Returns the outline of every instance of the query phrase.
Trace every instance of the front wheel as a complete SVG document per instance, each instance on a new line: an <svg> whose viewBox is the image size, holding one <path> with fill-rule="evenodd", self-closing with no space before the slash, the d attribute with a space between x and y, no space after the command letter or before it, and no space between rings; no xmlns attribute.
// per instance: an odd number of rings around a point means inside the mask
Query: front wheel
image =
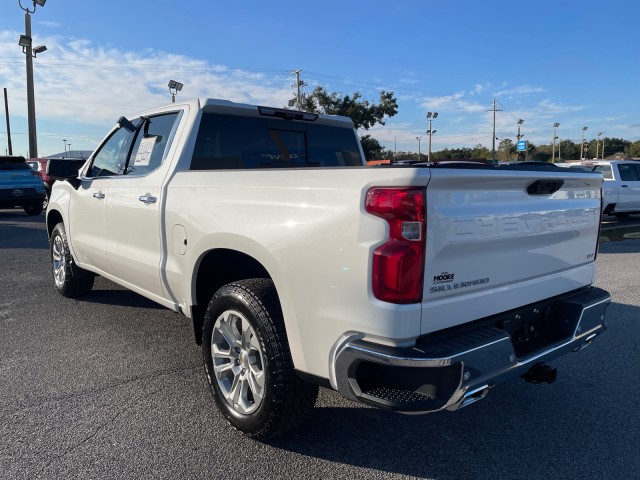
<svg viewBox="0 0 640 480"><path fill-rule="evenodd" d="M219 289L210 302L204 317L202 347L205 370L217 406L230 424L247 435L261 440L276 437L296 427L305 419L315 402L319 387L306 383L297 377L294 370L279 302L273 283L267 279L249 279L226 285Z"/></svg>
<svg viewBox="0 0 640 480"><path fill-rule="evenodd" d="M36 203L32 204L24 205L23 208L26 214L30 216L40 215L43 211L44 207L43 203Z"/></svg>
<svg viewBox="0 0 640 480"><path fill-rule="evenodd" d="M59 293L64 296L70 298L75 298L91 290L94 282L94 275L76 265L70 252L64 224L59 222L53 230L50 240L50 248L52 260L52 268L54 283Z"/></svg>

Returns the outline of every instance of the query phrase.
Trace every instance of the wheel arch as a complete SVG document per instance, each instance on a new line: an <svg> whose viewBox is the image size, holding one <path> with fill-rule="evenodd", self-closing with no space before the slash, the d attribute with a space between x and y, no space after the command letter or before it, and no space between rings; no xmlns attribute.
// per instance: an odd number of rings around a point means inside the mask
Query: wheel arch
<svg viewBox="0 0 640 480"><path fill-rule="evenodd" d="M54 228L58 223L63 222L63 215L56 209L47 211L46 218L46 225L48 237L50 238Z"/></svg>
<svg viewBox="0 0 640 480"><path fill-rule="evenodd" d="M243 252L227 248L216 248L203 253L196 266L193 275L192 300L191 313L196 343L200 346L202 339L202 329L204 314L209 302L217 290L225 285L236 281L254 278L267 278L273 280L272 276L264 265L254 257Z"/></svg>

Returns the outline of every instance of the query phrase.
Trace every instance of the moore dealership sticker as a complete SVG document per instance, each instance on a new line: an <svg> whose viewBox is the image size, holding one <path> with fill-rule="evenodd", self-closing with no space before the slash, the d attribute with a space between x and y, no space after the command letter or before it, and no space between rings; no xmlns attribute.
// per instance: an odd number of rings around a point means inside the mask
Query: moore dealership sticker
<svg viewBox="0 0 640 480"><path fill-rule="evenodd" d="M430 286L429 293L436 293L463 289L488 284L490 283L490 278L487 277L466 281L455 282L455 274L446 272L440 274L433 277L433 286Z"/></svg>

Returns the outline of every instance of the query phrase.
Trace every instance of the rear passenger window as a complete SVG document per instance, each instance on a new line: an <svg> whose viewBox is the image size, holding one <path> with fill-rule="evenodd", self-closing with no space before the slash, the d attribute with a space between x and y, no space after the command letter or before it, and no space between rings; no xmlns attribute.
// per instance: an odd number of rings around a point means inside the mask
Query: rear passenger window
<svg viewBox="0 0 640 480"><path fill-rule="evenodd" d="M620 172L620 177L622 181L636 181L640 179L639 173L637 169L636 170L637 165L627 164L618 164L619 174Z"/></svg>
<svg viewBox="0 0 640 480"><path fill-rule="evenodd" d="M200 125L191 165L191 170L236 169L318 167L353 166L362 166L358 142L353 129L327 126L308 122L299 122L262 118L204 113Z"/></svg>

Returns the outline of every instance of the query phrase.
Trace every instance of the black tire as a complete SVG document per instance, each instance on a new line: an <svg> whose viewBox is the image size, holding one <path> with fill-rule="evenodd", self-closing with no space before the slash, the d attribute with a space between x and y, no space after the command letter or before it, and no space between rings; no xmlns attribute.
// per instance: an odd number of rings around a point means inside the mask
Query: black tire
<svg viewBox="0 0 640 480"><path fill-rule="evenodd" d="M315 403L318 393L318 386L307 383L297 377L294 370L279 301L272 281L267 279L248 279L225 285L217 291L209 304L204 318L202 348L205 371L217 406L232 427L253 438L264 440L276 437L293 429L305 420Z"/></svg>
<svg viewBox="0 0 640 480"><path fill-rule="evenodd" d="M54 283L59 293L65 297L74 298L82 295L90 291L93 286L95 275L77 266L74 261L70 252L64 224L59 222L53 230L50 239L50 250L52 261L52 270L54 279Z"/></svg>
<svg viewBox="0 0 640 480"><path fill-rule="evenodd" d="M26 214L31 216L40 215L42 212L44 208L43 203L35 203L31 204L28 204L23 206L23 208Z"/></svg>

